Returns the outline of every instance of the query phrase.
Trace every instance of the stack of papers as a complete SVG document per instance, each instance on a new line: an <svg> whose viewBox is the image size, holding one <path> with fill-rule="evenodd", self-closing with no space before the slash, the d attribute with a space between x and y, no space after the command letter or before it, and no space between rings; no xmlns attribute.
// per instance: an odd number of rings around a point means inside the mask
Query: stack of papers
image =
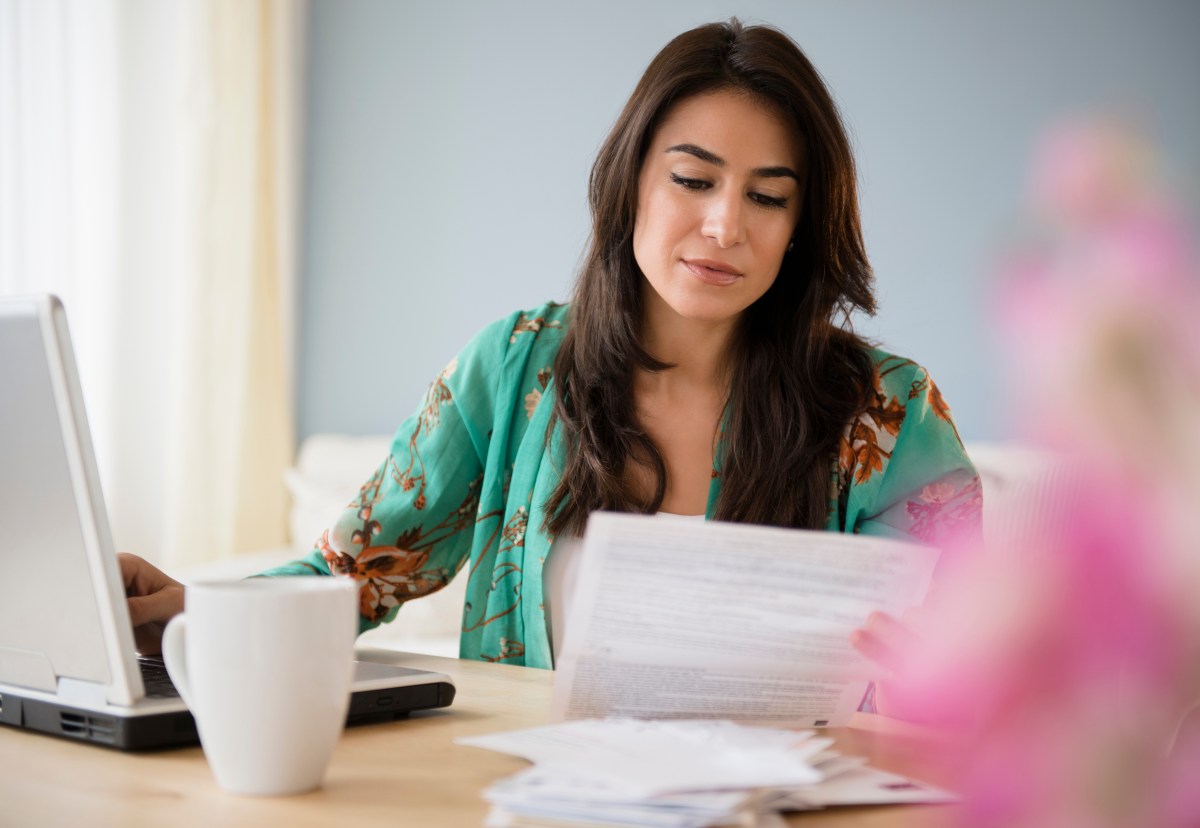
<svg viewBox="0 0 1200 828"><path fill-rule="evenodd" d="M528 759L536 765L498 783L484 793L494 807L487 824L493 828L539 825L654 826L682 828L746 824L757 816L787 810L809 810L838 804L929 803L955 801L951 794L899 776L868 768L862 759L841 756L829 749L834 740L803 731L741 726L727 721L655 721L609 719L572 721L551 726L457 740L462 743Z"/></svg>

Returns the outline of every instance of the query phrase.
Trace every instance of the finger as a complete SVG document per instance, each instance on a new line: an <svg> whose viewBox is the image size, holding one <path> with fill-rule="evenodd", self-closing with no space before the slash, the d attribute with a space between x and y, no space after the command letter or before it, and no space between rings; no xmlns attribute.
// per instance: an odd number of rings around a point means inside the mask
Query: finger
<svg viewBox="0 0 1200 828"><path fill-rule="evenodd" d="M870 631L866 629L859 629L851 633L850 641L857 651L871 661L882 666L888 670L894 672L899 671L901 664L901 659L898 653Z"/></svg>
<svg viewBox="0 0 1200 828"><path fill-rule="evenodd" d="M118 560L127 596L141 596L153 594L165 589L176 588L183 589L181 584L141 557L128 553L118 553Z"/></svg>
<svg viewBox="0 0 1200 828"><path fill-rule="evenodd" d="M124 587L127 591L131 588L138 577L141 565L145 563L143 559L129 553L117 553L118 561Z"/></svg>
<svg viewBox="0 0 1200 828"><path fill-rule="evenodd" d="M863 628L856 630L851 634L850 643L865 657L894 673L898 673L903 669L907 656L917 644L918 638L909 628L886 613L876 612L869 615Z"/></svg>
<svg viewBox="0 0 1200 828"><path fill-rule="evenodd" d="M927 605L918 607L912 607L904 611L900 618L900 622L912 632L918 636L924 631L930 630L935 620L935 615Z"/></svg>
<svg viewBox="0 0 1200 828"><path fill-rule="evenodd" d="M134 596L127 598L127 602L132 626L136 628L152 622L159 622L164 623L183 610L183 595L182 590L164 589L142 596Z"/></svg>
<svg viewBox="0 0 1200 828"><path fill-rule="evenodd" d="M157 655L161 653L161 647L163 628L161 624L154 623L141 626L134 629L135 647L138 653L144 655Z"/></svg>
<svg viewBox="0 0 1200 828"><path fill-rule="evenodd" d="M144 595L159 591L173 581L146 560L130 553L118 553L118 560L125 589L127 595Z"/></svg>
<svg viewBox="0 0 1200 828"><path fill-rule="evenodd" d="M918 637L908 625L899 621L894 617L886 613L875 612L868 617L865 629L890 649L901 652L905 652L910 650L918 644Z"/></svg>

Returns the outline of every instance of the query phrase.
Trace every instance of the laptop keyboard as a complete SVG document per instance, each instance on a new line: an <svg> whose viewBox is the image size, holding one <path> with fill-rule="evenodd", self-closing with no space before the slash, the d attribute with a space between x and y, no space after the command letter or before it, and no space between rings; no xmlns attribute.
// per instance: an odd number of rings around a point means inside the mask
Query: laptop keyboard
<svg viewBox="0 0 1200 828"><path fill-rule="evenodd" d="M150 656L138 655L138 661L146 697L151 698L175 698L180 697L178 691L170 679L161 656Z"/></svg>

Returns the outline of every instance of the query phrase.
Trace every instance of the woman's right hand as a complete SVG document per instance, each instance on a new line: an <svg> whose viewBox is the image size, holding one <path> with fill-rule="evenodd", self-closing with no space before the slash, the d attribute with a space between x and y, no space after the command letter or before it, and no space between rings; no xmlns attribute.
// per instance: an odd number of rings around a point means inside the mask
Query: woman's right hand
<svg viewBox="0 0 1200 828"><path fill-rule="evenodd" d="M167 622L184 609L185 589L183 584L173 579L140 557L127 553L119 553L118 558L125 590L137 651L143 654L156 654L161 652L161 637Z"/></svg>

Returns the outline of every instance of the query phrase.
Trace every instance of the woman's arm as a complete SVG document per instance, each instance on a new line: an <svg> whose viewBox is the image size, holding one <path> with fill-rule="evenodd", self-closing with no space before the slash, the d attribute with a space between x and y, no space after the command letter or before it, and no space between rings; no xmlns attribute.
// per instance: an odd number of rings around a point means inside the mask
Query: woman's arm
<svg viewBox="0 0 1200 828"><path fill-rule="evenodd" d="M484 469L488 459L495 408L495 395L513 324L509 318L487 327L434 379L417 411L397 429L389 453L330 528L316 540L313 551L303 559L264 572L268 576L312 574L351 576L360 582L360 629L364 631L394 618L403 602L439 591L456 574L470 554Z"/></svg>
<svg viewBox="0 0 1200 828"><path fill-rule="evenodd" d="M398 428L387 456L305 558L263 572L264 576L315 575L345 575L360 581L360 629L365 630L394 618L403 602L437 591L453 577L470 553L483 470L489 447L494 394L512 328L511 318L485 328L433 382L416 412ZM184 587L136 555L121 556L130 613L141 652L156 652L164 623L183 609Z"/></svg>

